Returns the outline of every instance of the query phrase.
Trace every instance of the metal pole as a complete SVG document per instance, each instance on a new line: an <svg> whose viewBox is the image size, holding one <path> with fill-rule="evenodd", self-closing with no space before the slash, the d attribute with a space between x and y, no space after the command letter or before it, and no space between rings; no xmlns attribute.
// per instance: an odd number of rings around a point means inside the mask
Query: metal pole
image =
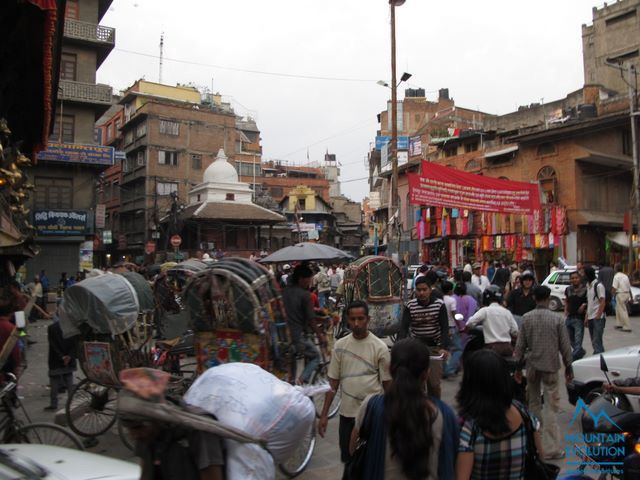
<svg viewBox="0 0 640 480"><path fill-rule="evenodd" d="M639 189L640 185L639 178L640 180L637 138L636 123L634 112L635 108L636 86L636 73L634 65L629 65L628 71L629 79L628 83L629 87L629 102L631 126L632 155L633 161L633 191L632 196L633 200L634 212L635 216L638 223L638 215L640 215L640 200ZM629 273L632 273L634 269L633 260L633 215L630 219L631 226L629 234ZM640 232L640 223L637 230Z"/></svg>
<svg viewBox="0 0 640 480"><path fill-rule="evenodd" d="M398 172L397 149L397 91L396 68L396 48L395 25L395 0L391 0L390 4L391 18L391 104L391 119L392 125L391 138L389 152L391 156L392 167L391 188L391 196L389 208L388 221L391 222L392 217L398 208ZM393 231L392 224L389 223L387 228L389 232L387 245L390 246L395 232Z"/></svg>

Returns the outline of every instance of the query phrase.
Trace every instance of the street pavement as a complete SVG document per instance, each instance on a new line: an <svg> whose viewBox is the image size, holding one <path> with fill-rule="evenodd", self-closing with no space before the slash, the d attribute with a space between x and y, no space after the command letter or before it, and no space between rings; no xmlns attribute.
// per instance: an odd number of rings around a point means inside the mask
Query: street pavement
<svg viewBox="0 0 640 480"><path fill-rule="evenodd" d="M29 325L29 334L37 343L29 347L27 353L28 367L20 381L18 392L32 421L56 421L64 424L64 415L62 411L57 413L42 411L49 402L49 394L47 368L47 346L46 329L50 322L41 320ZM328 430L325 439L318 437L314 454L308 469L297 478L307 480L323 480L341 478L342 466L339 459L338 439L338 416L330 420ZM626 333L614 329L615 317L609 317L605 329L605 349L610 350L640 343L640 317L631 317L633 333ZM99 437L99 443L88 451L135 462L137 458L121 443L115 426L111 431ZM566 390L563 386L561 390L561 409L558 420L561 434L569 433L569 425L574 409L567 399ZM455 405L454 398L458 388L461 376L443 380L443 399L451 406ZM585 334L584 346L589 355L592 351L588 334ZM556 463L566 470L566 462L570 459L565 459ZM59 404L63 406L66 400L66 393L60 396ZM81 378L81 374L78 370L77 379ZM286 478L280 474L278 478Z"/></svg>

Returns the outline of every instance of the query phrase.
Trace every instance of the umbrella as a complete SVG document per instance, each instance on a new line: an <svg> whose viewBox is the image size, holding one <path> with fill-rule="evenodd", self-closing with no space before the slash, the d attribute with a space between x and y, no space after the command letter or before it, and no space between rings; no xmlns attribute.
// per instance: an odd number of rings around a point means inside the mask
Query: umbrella
<svg viewBox="0 0 640 480"><path fill-rule="evenodd" d="M345 259L351 259L354 257L343 251L330 246L317 243L303 242L292 246L285 247L258 261L264 263L274 263L300 261L325 261Z"/></svg>

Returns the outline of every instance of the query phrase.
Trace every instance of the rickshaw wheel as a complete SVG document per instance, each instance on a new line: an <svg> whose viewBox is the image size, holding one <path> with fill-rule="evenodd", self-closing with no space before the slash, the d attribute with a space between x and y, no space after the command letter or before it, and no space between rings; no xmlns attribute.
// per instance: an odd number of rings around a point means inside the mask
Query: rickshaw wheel
<svg viewBox="0 0 640 480"><path fill-rule="evenodd" d="M314 421L309 431L302 439L299 443L297 448L290 458L283 463L279 464L279 468L283 474L290 478L294 478L301 474L307 467L312 457L315 448L316 438L315 421Z"/></svg>
<svg viewBox="0 0 640 480"><path fill-rule="evenodd" d="M71 432L59 425L45 422L22 425L8 440L8 443L38 444L63 447L73 449L84 450L84 446L79 438Z"/></svg>
<svg viewBox="0 0 640 480"><path fill-rule="evenodd" d="M341 390L339 386L328 411L328 418L333 418L338 413L341 403ZM320 370L315 371L312 376L310 383L312 384L323 383L328 383L328 379L325 366ZM323 393L311 397L315 407L316 417L320 418L324 404L325 398L325 394Z"/></svg>
<svg viewBox="0 0 640 480"><path fill-rule="evenodd" d="M119 417L117 420L117 426L118 434L123 444L128 449L133 452L135 448L135 442L133 438L129 434L127 428L123 424L122 420Z"/></svg>
<svg viewBox="0 0 640 480"><path fill-rule="evenodd" d="M80 381L69 395L65 410L67 423L73 432L79 435L87 437L94 437L103 434L113 426L116 420L116 409L117 391L113 388L102 386L92 382L87 379Z"/></svg>

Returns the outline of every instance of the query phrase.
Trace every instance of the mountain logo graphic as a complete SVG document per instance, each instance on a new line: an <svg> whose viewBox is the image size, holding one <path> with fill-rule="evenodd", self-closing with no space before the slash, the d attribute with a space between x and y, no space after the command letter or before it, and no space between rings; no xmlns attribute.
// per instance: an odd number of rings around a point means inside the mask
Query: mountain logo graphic
<svg viewBox="0 0 640 480"><path fill-rule="evenodd" d="M582 411L589 415L592 419L594 423L594 427L597 427L601 419L608 422L620 430L622 430L609 416L606 412L601 409L597 414L591 411L589 407L582 398L579 398L577 402L574 414L569 424L570 427L579 416Z"/></svg>

